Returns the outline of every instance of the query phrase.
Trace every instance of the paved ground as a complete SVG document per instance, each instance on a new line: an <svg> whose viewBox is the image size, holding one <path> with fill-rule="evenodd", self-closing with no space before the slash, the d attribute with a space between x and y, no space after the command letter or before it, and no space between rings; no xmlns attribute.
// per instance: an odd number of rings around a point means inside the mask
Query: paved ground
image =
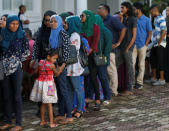
<svg viewBox="0 0 169 131"><path fill-rule="evenodd" d="M111 105L104 107L103 105L101 111L97 112L93 112L92 109L92 104L90 107L87 112L87 113L84 114L84 117L70 125L63 125L58 127L54 129L51 129L47 127L40 127L39 124L39 118L35 116L35 115L37 108L36 104L27 102L24 103L23 124L24 131L57 131L55 130L62 131L96 131L94 130L103 131L169 131L169 84L165 87L152 87L146 84L144 89L139 91L135 91L135 95L128 97L114 97L113 96Z"/></svg>

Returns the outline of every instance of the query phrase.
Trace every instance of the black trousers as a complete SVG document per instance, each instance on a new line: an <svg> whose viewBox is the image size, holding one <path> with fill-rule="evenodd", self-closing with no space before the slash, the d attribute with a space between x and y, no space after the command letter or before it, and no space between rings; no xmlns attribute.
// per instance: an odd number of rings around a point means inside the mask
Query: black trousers
<svg viewBox="0 0 169 131"><path fill-rule="evenodd" d="M151 67L152 69L156 69L160 71L164 71L164 58L165 60L164 56L165 48L161 46L159 47L153 47L150 54L150 59Z"/></svg>
<svg viewBox="0 0 169 131"><path fill-rule="evenodd" d="M5 109L5 113L6 119L8 124L11 124L12 123L11 119L12 121L12 113L15 109L16 113L16 124L17 126L21 126L22 118L22 99L21 92L22 76L22 70L20 66L19 66L17 70L18 71L16 71L12 74L8 76L6 76L2 82L3 92L4 101ZM14 100L13 98L14 95ZM14 103L14 107L13 105Z"/></svg>
<svg viewBox="0 0 169 131"><path fill-rule="evenodd" d="M87 82L92 82L91 83L94 89L95 95L95 100L100 100L100 96L99 85L97 78L97 66L95 64L93 57L94 57L93 54L90 54L88 58L88 67L90 71L90 76L89 74L90 80L90 81L87 80L89 79L85 78L85 85L87 89L89 86L89 83ZM87 92L88 90L85 91Z"/></svg>

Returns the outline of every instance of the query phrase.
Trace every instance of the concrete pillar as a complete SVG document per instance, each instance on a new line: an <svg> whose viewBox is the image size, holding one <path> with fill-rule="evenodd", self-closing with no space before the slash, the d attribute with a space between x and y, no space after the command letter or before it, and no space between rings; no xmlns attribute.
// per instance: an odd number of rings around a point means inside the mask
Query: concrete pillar
<svg viewBox="0 0 169 131"><path fill-rule="evenodd" d="M87 8L87 0L76 0L76 14L79 15L83 12L82 11L86 10Z"/></svg>

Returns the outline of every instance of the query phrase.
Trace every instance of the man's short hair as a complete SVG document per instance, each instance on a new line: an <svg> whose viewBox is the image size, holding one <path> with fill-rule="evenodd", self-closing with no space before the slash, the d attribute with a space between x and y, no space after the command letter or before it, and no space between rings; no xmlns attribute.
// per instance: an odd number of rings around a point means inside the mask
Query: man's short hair
<svg viewBox="0 0 169 131"><path fill-rule="evenodd" d="M109 5L105 4L101 4L98 6L102 6L108 11L106 12L110 13L110 9Z"/></svg>
<svg viewBox="0 0 169 131"><path fill-rule="evenodd" d="M26 6L24 5L20 5L19 8L20 11L23 7L26 8Z"/></svg>
<svg viewBox="0 0 169 131"><path fill-rule="evenodd" d="M133 5L136 9L141 10L142 14L143 12L144 9L142 8L144 7L142 3L138 2L134 2Z"/></svg>
<svg viewBox="0 0 169 131"><path fill-rule="evenodd" d="M151 9L157 8L159 11L159 6L157 4L153 4L150 8L149 10L153 10Z"/></svg>

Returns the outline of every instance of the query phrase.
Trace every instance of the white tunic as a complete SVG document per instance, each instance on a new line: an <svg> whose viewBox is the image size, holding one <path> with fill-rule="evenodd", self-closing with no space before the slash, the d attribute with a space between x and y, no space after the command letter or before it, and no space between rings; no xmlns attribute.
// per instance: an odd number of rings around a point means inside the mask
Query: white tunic
<svg viewBox="0 0 169 131"><path fill-rule="evenodd" d="M74 64L70 65L67 66L67 76L80 76L83 72L84 70L79 61L79 57L78 60L78 62ZM75 32L76 33L72 33L70 38L71 44L76 46L77 53L79 56L79 51L81 43L80 36L79 34Z"/></svg>

